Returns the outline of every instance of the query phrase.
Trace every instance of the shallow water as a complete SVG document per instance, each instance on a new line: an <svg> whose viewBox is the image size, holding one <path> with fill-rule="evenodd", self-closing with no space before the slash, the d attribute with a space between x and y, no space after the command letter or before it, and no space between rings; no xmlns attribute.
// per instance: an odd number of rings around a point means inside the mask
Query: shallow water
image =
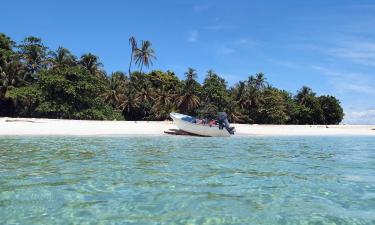
<svg viewBox="0 0 375 225"><path fill-rule="evenodd" d="M371 137L242 137L224 138L172 137L0 137L0 224L375 224L375 139Z"/></svg>

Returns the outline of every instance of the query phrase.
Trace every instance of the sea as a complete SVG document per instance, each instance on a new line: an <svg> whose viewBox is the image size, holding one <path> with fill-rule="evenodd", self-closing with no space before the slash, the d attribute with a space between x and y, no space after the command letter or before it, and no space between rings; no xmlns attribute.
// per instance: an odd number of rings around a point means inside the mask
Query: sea
<svg viewBox="0 0 375 225"><path fill-rule="evenodd" d="M331 224L375 224L375 138L363 136L297 137L246 137L214 138L175 136L100 136L96 137L58 136L17 136L13 137L0 137L0 224L190 224L254 224L258 225L299 224L312 224L316 225Z"/></svg>

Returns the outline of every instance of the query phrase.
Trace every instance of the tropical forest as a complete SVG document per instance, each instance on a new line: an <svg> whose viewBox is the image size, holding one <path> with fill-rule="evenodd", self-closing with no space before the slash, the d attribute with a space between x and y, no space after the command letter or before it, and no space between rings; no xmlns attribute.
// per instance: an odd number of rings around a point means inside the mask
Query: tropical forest
<svg viewBox="0 0 375 225"><path fill-rule="evenodd" d="M229 86L224 78L211 69L206 72L202 83L197 81L197 71L192 68L186 68L185 74L176 74L172 71L150 70L157 58L151 42L146 40L137 41L135 37L129 37L129 49L130 61L128 65L123 64L125 69L107 74L98 55L87 53L77 57L68 49L61 47L51 49L44 45L41 38L29 36L18 44L5 34L0 33L0 117L46 118L88 120L129 120L133 121L142 120L169 120L169 112L178 112L203 118L213 112L227 112L230 122L237 123L262 124L338 124L342 121L344 114L339 100L333 96L326 95L318 96L311 88L304 86L294 93L279 89L270 84L263 73L258 73L251 75L246 80L238 81L234 86Z"/></svg>

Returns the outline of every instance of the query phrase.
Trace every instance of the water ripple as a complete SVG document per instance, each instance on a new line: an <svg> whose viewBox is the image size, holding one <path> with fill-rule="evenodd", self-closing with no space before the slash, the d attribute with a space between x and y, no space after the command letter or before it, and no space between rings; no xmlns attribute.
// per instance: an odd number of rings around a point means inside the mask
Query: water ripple
<svg viewBox="0 0 375 225"><path fill-rule="evenodd" d="M187 137L0 137L0 224L203 224L375 224L375 140L369 137L259 137L209 138Z"/></svg>

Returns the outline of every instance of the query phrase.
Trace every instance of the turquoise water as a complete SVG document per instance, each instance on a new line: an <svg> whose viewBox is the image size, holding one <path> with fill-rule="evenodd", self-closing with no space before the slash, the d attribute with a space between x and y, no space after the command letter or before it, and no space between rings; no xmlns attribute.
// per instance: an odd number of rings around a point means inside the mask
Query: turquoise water
<svg viewBox="0 0 375 225"><path fill-rule="evenodd" d="M0 137L0 224L375 224L375 139L371 137L242 137L224 138L172 137Z"/></svg>

